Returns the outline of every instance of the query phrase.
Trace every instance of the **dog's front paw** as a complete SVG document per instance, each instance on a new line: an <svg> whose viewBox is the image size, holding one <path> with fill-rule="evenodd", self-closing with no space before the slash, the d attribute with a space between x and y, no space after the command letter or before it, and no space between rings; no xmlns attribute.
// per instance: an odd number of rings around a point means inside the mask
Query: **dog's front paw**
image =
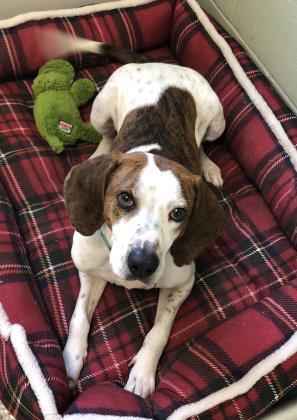
<svg viewBox="0 0 297 420"><path fill-rule="evenodd" d="M86 359L87 354L87 350L74 345L68 340L64 349L63 354L64 361L67 375L68 379L69 386L71 389L75 388L81 371Z"/></svg>
<svg viewBox="0 0 297 420"><path fill-rule="evenodd" d="M206 158L202 163L202 173L206 181L211 183L215 186L221 188L223 185L223 181L220 168L213 162L210 159Z"/></svg>
<svg viewBox="0 0 297 420"><path fill-rule="evenodd" d="M125 389L142 397L145 398L152 394L155 388L155 373L156 369L152 365L151 363L147 363L143 360L142 364L141 358L137 359L137 355L134 360L135 364L131 370L129 376L128 380L126 384Z"/></svg>

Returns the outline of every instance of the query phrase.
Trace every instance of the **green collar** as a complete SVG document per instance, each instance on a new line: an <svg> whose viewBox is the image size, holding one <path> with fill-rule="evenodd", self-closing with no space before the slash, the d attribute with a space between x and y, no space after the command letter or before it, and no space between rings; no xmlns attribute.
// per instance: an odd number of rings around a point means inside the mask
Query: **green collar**
<svg viewBox="0 0 297 420"><path fill-rule="evenodd" d="M111 246L108 240L103 231L103 227L101 227L98 231L99 235L104 243L106 248L110 253L111 250Z"/></svg>

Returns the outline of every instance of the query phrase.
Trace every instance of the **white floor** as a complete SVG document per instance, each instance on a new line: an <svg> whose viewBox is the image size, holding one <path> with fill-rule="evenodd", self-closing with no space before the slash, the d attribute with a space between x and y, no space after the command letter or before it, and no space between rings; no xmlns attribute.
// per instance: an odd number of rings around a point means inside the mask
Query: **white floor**
<svg viewBox="0 0 297 420"><path fill-rule="evenodd" d="M297 418L297 402L295 399L283 404L276 408L271 410L272 411L265 415L259 420L296 420Z"/></svg>

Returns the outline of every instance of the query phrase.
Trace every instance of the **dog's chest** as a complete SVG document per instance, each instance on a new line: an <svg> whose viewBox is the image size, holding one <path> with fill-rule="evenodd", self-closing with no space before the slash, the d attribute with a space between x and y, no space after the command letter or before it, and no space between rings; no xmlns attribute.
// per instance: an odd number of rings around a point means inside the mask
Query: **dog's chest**
<svg viewBox="0 0 297 420"><path fill-rule="evenodd" d="M184 284L193 276L194 264L187 265L182 267L175 266L172 257L168 254L165 260L165 269L163 274L157 283L152 284L149 286L138 280L125 280L115 275L111 268L110 259L110 251L98 233L98 231L91 236L86 237L75 231L73 238L73 243L71 253L72 258L75 265L79 272L89 274L95 278L102 279L110 283L129 289L142 289L179 287Z"/></svg>

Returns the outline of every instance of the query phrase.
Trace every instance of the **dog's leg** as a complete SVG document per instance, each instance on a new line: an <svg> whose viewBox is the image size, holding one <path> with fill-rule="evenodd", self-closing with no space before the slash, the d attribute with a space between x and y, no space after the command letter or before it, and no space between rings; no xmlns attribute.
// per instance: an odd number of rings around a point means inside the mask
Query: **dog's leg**
<svg viewBox="0 0 297 420"><path fill-rule="evenodd" d="M223 108L221 106L218 112L217 112L215 116L211 121L209 125L205 134L204 140L208 141L212 141L218 139L223 133L225 129L226 123L223 112Z"/></svg>
<svg viewBox="0 0 297 420"><path fill-rule="evenodd" d="M112 83L110 87L110 78L104 86L95 99L92 108L90 116L90 121L95 130L102 134L103 137L98 147L94 153L90 157L90 159L104 154L110 153L112 146L112 142L115 137L117 133L113 116L117 115L118 99L117 90Z"/></svg>
<svg viewBox="0 0 297 420"><path fill-rule="evenodd" d="M202 140L205 141L213 141L221 136L225 128L225 120L222 107L220 106L218 111L206 128L203 122L196 121L195 135L197 146L201 148L201 163L202 173L206 181L211 183L217 187L223 187L223 181L220 168L213 162L207 156L204 152L202 144Z"/></svg>
<svg viewBox="0 0 297 420"><path fill-rule="evenodd" d="M165 346L168 340L172 325L178 310L191 291L194 282L194 278L182 287L167 289L160 289L157 311L154 325L147 335L141 348L133 360L134 365L130 372L128 380L125 389L145 398L153 392L155 388L155 377L158 363Z"/></svg>
<svg viewBox="0 0 297 420"><path fill-rule="evenodd" d="M200 146L201 150L201 164L202 174L206 181L211 183L217 187L222 187L223 185L223 181L220 168L206 155L203 149L203 145Z"/></svg>
<svg viewBox="0 0 297 420"><path fill-rule="evenodd" d="M91 159L101 155L106 154L111 152L112 143L112 139L109 138L105 136L103 136L103 137L94 153L88 158Z"/></svg>
<svg viewBox="0 0 297 420"><path fill-rule="evenodd" d="M201 152L201 166L202 174L206 181L211 183L217 187L222 187L223 181L220 168L205 154L202 143L202 139L207 139L206 132L206 128L201 123L200 127L196 128L195 135L197 145Z"/></svg>
<svg viewBox="0 0 297 420"><path fill-rule="evenodd" d="M91 320L95 309L106 285L106 281L99 278L95 278L88 274L79 272L81 286L79 294L73 314L70 322L69 333L66 345L63 352L63 356L70 387L73 388L77 382L84 362L87 354L88 336Z"/></svg>

